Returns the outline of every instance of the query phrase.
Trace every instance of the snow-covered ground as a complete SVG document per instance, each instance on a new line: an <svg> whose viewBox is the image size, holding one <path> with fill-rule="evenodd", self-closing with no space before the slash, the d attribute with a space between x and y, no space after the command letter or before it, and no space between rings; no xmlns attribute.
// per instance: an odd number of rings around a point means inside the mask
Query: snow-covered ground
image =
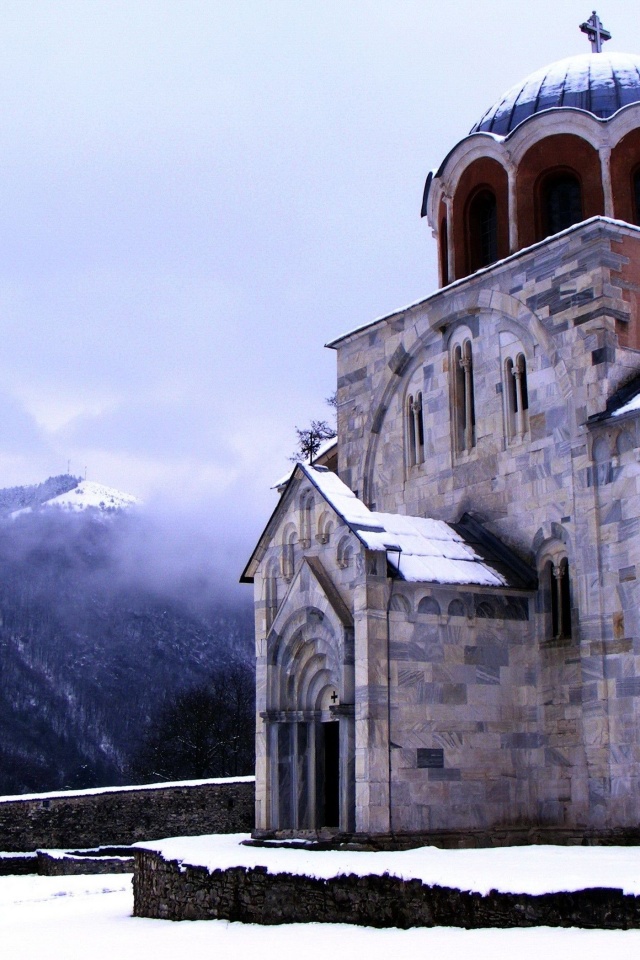
<svg viewBox="0 0 640 960"><path fill-rule="evenodd" d="M102 875L93 877L0 877L0 941L3 957L13 960L136 960L150 956L155 960L171 960L186 956L232 960L254 957L264 960L289 960L302 956L307 960L320 960L365 957L369 960L386 960L393 955L408 960L432 958L439 960L491 960L517 956L518 960L566 960L578 957L582 960L633 960L640 956L640 931L612 931L538 928L507 930L464 930L453 928L382 930L343 925L298 924L266 927L221 921L178 922L133 918L130 875Z"/></svg>
<svg viewBox="0 0 640 960"><path fill-rule="evenodd" d="M241 843L249 835L234 834L173 838L136 844L141 847L159 852L165 859L178 860L187 865L203 865L211 870L216 868L265 866L269 873L285 873L323 878L351 874L361 875L386 873L406 879L418 879L427 884L445 886L487 894L492 889L504 892L536 894L599 887L620 888L627 894L640 895L640 852L637 847L607 846L561 846L541 845L459 850L449 850L428 846L411 850L370 852L305 850L288 847L247 846Z"/></svg>

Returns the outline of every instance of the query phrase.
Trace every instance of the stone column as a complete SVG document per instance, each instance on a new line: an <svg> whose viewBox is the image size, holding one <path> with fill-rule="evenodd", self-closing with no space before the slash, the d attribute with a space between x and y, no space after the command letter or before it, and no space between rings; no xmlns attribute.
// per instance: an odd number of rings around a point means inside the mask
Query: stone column
<svg viewBox="0 0 640 960"><path fill-rule="evenodd" d="M516 175L516 166L510 160L507 164L508 180L508 198L509 246L509 252L514 254L518 249L518 215L517 206Z"/></svg>
<svg viewBox="0 0 640 960"><path fill-rule="evenodd" d="M447 233L448 280L449 283L456 279L455 272L455 259L454 240L453 217L453 209L452 198L447 194L442 194L446 209Z"/></svg>
<svg viewBox="0 0 640 960"><path fill-rule="evenodd" d="M387 834L390 828L389 807L389 740L388 717L388 653L386 605L388 588L386 576L366 576L354 590L355 664L355 828L358 833ZM369 557L376 555L367 552L365 567Z"/></svg>
<svg viewBox="0 0 640 960"><path fill-rule="evenodd" d="M601 174L604 198L604 212L605 216L613 218L615 216L614 209L610 166L611 148L607 146L602 146L599 152L601 168Z"/></svg>

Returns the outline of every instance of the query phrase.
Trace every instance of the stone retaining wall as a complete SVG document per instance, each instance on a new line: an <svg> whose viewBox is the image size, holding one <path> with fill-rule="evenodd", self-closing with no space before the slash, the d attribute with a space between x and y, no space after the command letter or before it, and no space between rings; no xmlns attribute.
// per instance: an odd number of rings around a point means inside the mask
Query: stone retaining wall
<svg viewBox="0 0 640 960"><path fill-rule="evenodd" d="M0 851L33 851L39 848L75 848L105 845L127 845L143 839L213 833L251 832L254 821L254 799L255 783L252 777L233 780L221 780L137 788L110 789L92 792L72 792L39 797L0 799Z"/></svg>
<svg viewBox="0 0 640 960"><path fill-rule="evenodd" d="M452 926L467 928L544 926L625 929L640 928L640 897L625 895L618 889L589 889L571 893L554 893L537 896L491 892L486 896L438 886L428 886L417 880L404 881L388 875L359 877L352 875L325 880L285 874L270 874L263 868L246 869L241 867L209 872L206 868L181 865L176 861L166 861L157 853L136 849L134 880L134 916L178 920L222 919L265 924L297 922L349 923L377 927Z"/></svg>
<svg viewBox="0 0 640 960"><path fill-rule="evenodd" d="M100 856L74 855L70 853L66 853L62 856L45 851L38 851L36 870L39 876L56 876L125 873L131 873L134 868L134 856Z"/></svg>
<svg viewBox="0 0 640 960"><path fill-rule="evenodd" d="M4 856L0 856L0 876L11 876L36 874L38 870L38 858L36 852L28 855Z"/></svg>

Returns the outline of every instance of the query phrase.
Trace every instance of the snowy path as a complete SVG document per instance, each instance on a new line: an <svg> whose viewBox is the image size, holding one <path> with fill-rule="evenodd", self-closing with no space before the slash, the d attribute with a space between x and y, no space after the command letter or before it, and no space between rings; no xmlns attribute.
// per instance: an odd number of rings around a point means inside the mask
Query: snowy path
<svg viewBox="0 0 640 960"><path fill-rule="evenodd" d="M367 960L387 960L394 954L408 960L436 957L440 960L494 960L502 956L518 956L518 960L562 960L579 956L581 960L602 960L603 955L615 960L635 960L640 954L640 931L593 931L538 928L522 930L482 930L468 931L447 928L402 930L378 930L341 925L296 925L265 927L213 921L179 923L131 918L132 896L129 875L106 875L91 877L0 877L0 939L2 954L8 960L136 960L149 955L155 960L173 960L177 957L200 955L225 960L258 956L263 960L294 960L301 955L307 960L366 956Z"/></svg>

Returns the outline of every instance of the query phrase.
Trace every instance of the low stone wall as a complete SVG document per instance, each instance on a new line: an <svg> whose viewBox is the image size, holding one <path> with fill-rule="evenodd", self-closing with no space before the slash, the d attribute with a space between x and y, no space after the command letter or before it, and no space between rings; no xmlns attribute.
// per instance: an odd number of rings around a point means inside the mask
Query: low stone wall
<svg viewBox="0 0 640 960"><path fill-rule="evenodd" d="M230 780L197 781L192 784L163 784L141 787L48 794L36 797L0 799L0 851L34 851L38 848L76 848L106 845L128 845L140 840L170 836L183 836L216 833L250 832L253 826L255 782L252 777Z"/></svg>
<svg viewBox="0 0 640 960"><path fill-rule="evenodd" d="M640 897L626 895L619 889L590 889L568 893L551 893L538 896L492 892L486 895L437 886L428 886L417 880L404 881L391 876L340 876L326 880L286 874L270 874L263 868L246 869L241 867L209 872L206 868L181 865L176 861L165 861L158 853L136 849L134 879L134 916L178 920L220 919L266 924L301 922L347 923L377 927L451 926L466 928L539 926L627 929L640 928Z"/></svg>
<svg viewBox="0 0 640 960"><path fill-rule="evenodd" d="M38 875L43 876L82 875L116 873L132 873L134 868L134 860L133 856L114 855L110 856L96 851L94 857L89 854L74 854L70 852L51 852L42 850L37 852L37 864L36 868Z"/></svg>
<svg viewBox="0 0 640 960"><path fill-rule="evenodd" d="M25 855L21 855L9 856L11 855L0 856L0 876L11 876L36 874L38 871L38 858L36 852Z"/></svg>

